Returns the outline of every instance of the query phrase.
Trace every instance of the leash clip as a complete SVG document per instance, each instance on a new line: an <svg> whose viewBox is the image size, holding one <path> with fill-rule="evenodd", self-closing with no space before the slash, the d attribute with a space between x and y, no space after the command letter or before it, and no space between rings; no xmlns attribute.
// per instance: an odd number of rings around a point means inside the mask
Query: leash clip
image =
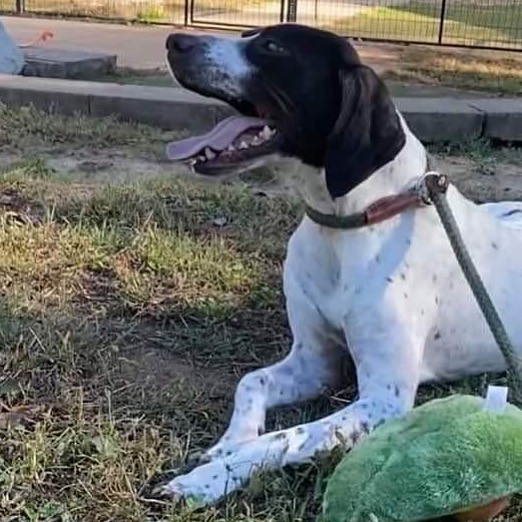
<svg viewBox="0 0 522 522"><path fill-rule="evenodd" d="M416 192L424 204L428 205L432 205L432 199L431 194L434 192L445 193L449 185L449 180L447 176L435 171L428 171L418 179L413 188L413 191Z"/></svg>

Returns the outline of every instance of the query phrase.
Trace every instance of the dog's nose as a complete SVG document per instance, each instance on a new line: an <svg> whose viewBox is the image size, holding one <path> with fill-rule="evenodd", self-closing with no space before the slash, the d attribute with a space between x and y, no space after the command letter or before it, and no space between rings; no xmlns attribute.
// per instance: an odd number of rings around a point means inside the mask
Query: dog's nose
<svg viewBox="0 0 522 522"><path fill-rule="evenodd" d="M194 35L187 34L181 33L175 33L169 35L166 41L166 49L169 51L180 53L180 54L188 52L195 47L198 41L198 37Z"/></svg>

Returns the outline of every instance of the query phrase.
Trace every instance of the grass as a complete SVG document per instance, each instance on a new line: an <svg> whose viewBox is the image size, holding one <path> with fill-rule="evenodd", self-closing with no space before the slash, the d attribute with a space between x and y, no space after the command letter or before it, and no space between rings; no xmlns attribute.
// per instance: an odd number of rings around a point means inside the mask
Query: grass
<svg viewBox="0 0 522 522"><path fill-rule="evenodd" d="M522 59L515 55L506 56L502 53L461 51L457 50L447 51L422 47L405 47L398 50L397 60L390 64L389 69L381 73L381 77L394 88L398 86L405 93L410 85L418 85L436 87L448 87L471 91L479 91L517 97L522 94ZM146 85L171 88L173 84L171 76L164 70L139 70L120 68L113 74L88 78L93 81L138 85ZM428 96L437 96L433 90Z"/></svg>
<svg viewBox="0 0 522 522"><path fill-rule="evenodd" d="M480 91L510 96L518 96L522 94L522 59L515 55L505 56L504 53L461 51L457 50L447 51L422 47L406 48L399 49L397 60L381 75L383 79L406 90L409 85L428 85L434 87L448 87L471 91ZM124 68L117 70L114 74L89 78L94 81L139 85L148 85L160 87L173 87L172 77L166 72L159 70L136 70Z"/></svg>
<svg viewBox="0 0 522 522"><path fill-rule="evenodd" d="M123 150L133 158L156 157L158 146L169 136L150 128L104 120L47 116L31 109L13 111L0 107L0 155L6 159L16 150L31 150L37 158L4 163L0 178L0 348L0 492L0 519L9 522L99 522L117 519L128 522L259 522L316 521L323 486L333 463L323 462L257 477L248 489L214 508L194 513L149 499L152 487L185 461L189 453L207 447L224 429L237 379L248 370L278 359L287 349L290 338L281 290L281 266L288 237L301 215L299 204L289 197L255 195L250 184L204 185L187 181L181 176L138 182L102 184L62 176L50 165L65 143L68 153L90 149L101 155ZM326 397L312 404L273 413L270 424L285 424L333 410L338 398ZM449 387L424 389L421 401L456 391L482 392L485 381L481 377ZM479 159L492 153L483 142L438 152L475 154ZM339 397L351 399L354 388L350 385ZM515 504L512 521L521 515Z"/></svg>
<svg viewBox="0 0 522 522"><path fill-rule="evenodd" d="M515 0L507 0L499 3L493 2L484 5L468 0L461 0L457 2L448 2L443 33L443 42L447 44L494 45L501 47L522 48L522 15L519 3ZM337 19L327 26L349 36L410 41L437 42L439 31L440 3L414 0L406 4L386 7L377 7L363 11L358 15Z"/></svg>
<svg viewBox="0 0 522 522"><path fill-rule="evenodd" d="M439 49L435 50L423 48L404 48L400 53L396 66L385 72L382 77L388 80L452 87L474 91L484 91L513 96L518 96L522 94L522 59L516 55L506 56L499 53L471 51L444 51Z"/></svg>
<svg viewBox="0 0 522 522"><path fill-rule="evenodd" d="M147 85L161 87L173 87L173 80L170 74L166 71L158 69L156 70L141 70L126 68L118 68L114 73L102 76L89 78L91 81L96 81L116 83L138 85Z"/></svg>

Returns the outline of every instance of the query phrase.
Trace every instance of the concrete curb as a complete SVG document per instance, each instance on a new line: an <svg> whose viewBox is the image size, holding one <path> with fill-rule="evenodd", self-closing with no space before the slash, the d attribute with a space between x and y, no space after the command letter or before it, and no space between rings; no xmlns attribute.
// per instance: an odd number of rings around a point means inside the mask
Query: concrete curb
<svg viewBox="0 0 522 522"><path fill-rule="evenodd" d="M98 53L61 49L34 47L24 48L25 66L23 72L23 76L64 79L78 79L91 77L97 74L100 75L114 72L116 70L117 56L104 53Z"/></svg>
<svg viewBox="0 0 522 522"><path fill-rule="evenodd" d="M9 105L33 105L37 108L62 114L73 114L78 112L94 116L104 116L115 115L121 119L154 125L167 129L185 129L192 133L207 130L225 115L234 113L231 109L223 103L196 95L181 89L116 84L0 75L0 101ZM416 135L424 142L456 141L476 137L482 137L509 142L522 142L522 98L484 99L422 98L394 98L397 106Z"/></svg>

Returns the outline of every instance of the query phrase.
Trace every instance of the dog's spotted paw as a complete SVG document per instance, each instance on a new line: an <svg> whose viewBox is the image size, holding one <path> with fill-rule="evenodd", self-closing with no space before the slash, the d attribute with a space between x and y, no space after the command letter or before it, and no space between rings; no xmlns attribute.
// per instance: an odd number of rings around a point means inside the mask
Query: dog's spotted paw
<svg viewBox="0 0 522 522"><path fill-rule="evenodd" d="M220 461L216 461L196 468L189 473L175 478L166 484L162 486L160 492L162 497L170 499L175 502L183 501L189 507L194 509L207 506L215 503L227 494L228 490L234 490L237 486L235 477L231 476L230 471L224 463Z"/></svg>
<svg viewBox="0 0 522 522"><path fill-rule="evenodd" d="M175 504L183 502L189 509L196 509L202 507L211 503L211 499L207 499L202 491L199 491L191 485L184 483L183 478L186 476L180 476L164 485L157 492L158 496L168 500Z"/></svg>

